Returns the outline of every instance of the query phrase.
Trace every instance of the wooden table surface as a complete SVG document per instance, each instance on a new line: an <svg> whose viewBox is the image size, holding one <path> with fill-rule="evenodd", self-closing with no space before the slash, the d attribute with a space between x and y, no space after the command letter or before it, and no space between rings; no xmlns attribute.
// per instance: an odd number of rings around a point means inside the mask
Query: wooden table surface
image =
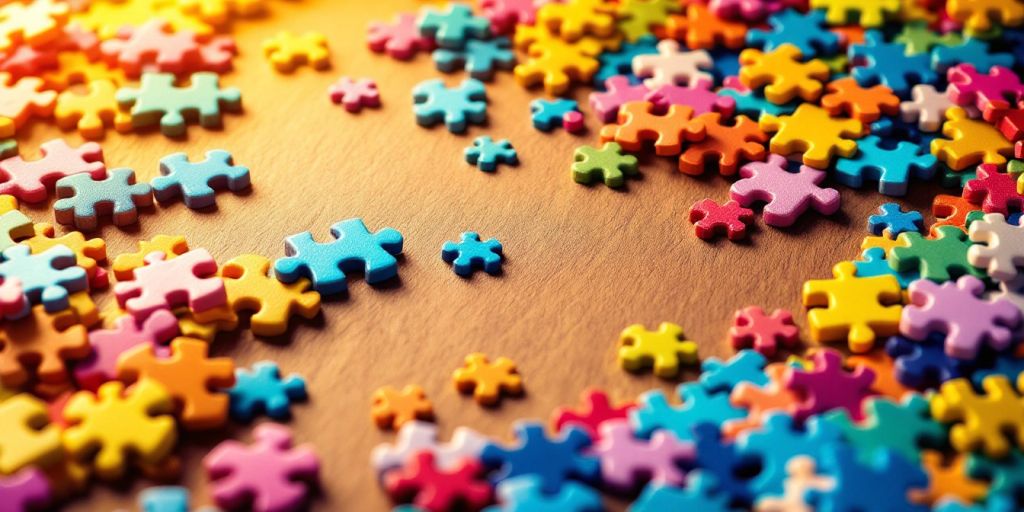
<svg viewBox="0 0 1024 512"><path fill-rule="evenodd" d="M142 214L138 227L102 229L111 256L135 250L135 242L159 234L185 234L192 247L205 247L221 262L246 252L281 258L285 236L307 230L324 240L335 221L361 216L371 230L392 226L405 236L397 280L374 288L354 279L347 298L326 298L321 315L312 321L297 321L286 337L259 340L246 331L221 335L211 349L243 366L268 358L306 377L311 400L293 409L296 441L312 443L321 457L323 490L314 510L382 510L388 505L368 461L372 447L394 436L377 430L369 418L370 396L379 386L417 384L428 392L444 435L462 424L507 439L515 419L548 419L555 406L576 403L583 388L598 385L623 400L651 388L670 389L674 383L622 371L616 363L616 345L621 329L633 323L677 322L700 347L701 357L730 355L725 333L735 310L747 305L790 308L804 322L798 294L803 280L829 276L833 263L856 256L868 213L887 199L870 190L842 189L842 211L831 218L810 213L788 231L758 226L747 243L702 242L687 219L690 206L701 198L726 199L730 182L712 174L697 179L678 173L671 159L641 156L642 177L622 191L574 183L569 170L574 147L596 143L598 124L587 108L588 132L577 137L560 130L548 135L531 128L528 103L543 92L523 90L506 71L487 86L489 124L455 136L442 127L424 129L413 122L411 87L439 74L426 54L407 64L370 52L364 43L367 22L415 10L423 2L391 0L380 2L307 0L276 4L268 18L238 23L234 32L241 54L221 83L242 89L244 114L226 114L224 131L209 131L193 125L184 139L173 140L156 133L120 135L110 132L102 143L108 167L131 167L146 182L158 174L158 159L181 150L196 159L209 149L229 149L238 163L251 167L253 190L244 196L219 193L215 212L193 212L179 203ZM486 410L455 390L450 377L468 352L513 358L525 379L526 396ZM305 67L288 76L273 71L260 52L261 41L284 29L321 31L329 38L333 67L321 73ZM441 245L468 229L502 241L506 255L503 276L459 278L439 256ZM383 107L353 115L328 101L327 86L340 76L375 78L382 94ZM464 162L462 152L475 136L509 138L520 153L521 164L485 174ZM208 503L206 478L199 469L201 457L225 434L183 435L184 483L197 492L197 504ZM151 482L137 481L123 489L98 484L70 510L106 510L131 506L134 493ZM79 136L36 121L22 134L22 151L32 153L38 143L60 135L78 144ZM925 211L937 187L919 184L907 204ZM27 209L36 221L53 220L50 209ZM228 434L248 440L248 428L233 428ZM464 78L460 72L445 78L452 85ZM576 95L585 109L588 87Z"/></svg>

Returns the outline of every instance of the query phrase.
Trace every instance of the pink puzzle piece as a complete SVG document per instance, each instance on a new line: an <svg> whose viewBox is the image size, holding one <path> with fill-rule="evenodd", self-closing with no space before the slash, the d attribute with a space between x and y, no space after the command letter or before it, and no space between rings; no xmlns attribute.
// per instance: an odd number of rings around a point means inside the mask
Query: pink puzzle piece
<svg viewBox="0 0 1024 512"><path fill-rule="evenodd" d="M99 144L90 141L76 148L71 148L64 139L53 139L40 145L41 158L34 160L26 160L19 156L14 156L0 161L0 194L11 195L26 203L39 203L45 201L59 179L71 175L86 173L98 181L107 177L102 150Z"/></svg>
<svg viewBox="0 0 1024 512"><path fill-rule="evenodd" d="M695 224L695 232L697 237L703 240L711 240L718 234L724 231L729 240L739 240L746 236L748 224L754 220L754 212L750 209L741 207L736 201L728 201L720 206L709 197L694 204L691 208L689 214L689 221Z"/></svg>
<svg viewBox="0 0 1024 512"><path fill-rule="evenodd" d="M237 50L234 41L229 37L217 37L204 44L200 44L195 33L185 31L173 32L168 22L157 19L148 22L137 28L125 27L120 30L116 38L101 42L100 50L109 65L122 68L129 77L139 77L143 71L168 72L178 74L206 71L221 73L229 71L232 67L232 59Z"/></svg>
<svg viewBox="0 0 1024 512"><path fill-rule="evenodd" d="M758 21L769 15L791 6L802 4L806 10L806 2L802 0L795 1L791 0L711 0L708 7L718 18L752 21Z"/></svg>
<svg viewBox="0 0 1024 512"><path fill-rule="evenodd" d="M481 434L467 427L456 427L448 443L438 442L438 428L436 424L420 421L409 421L402 425L394 444L380 444L371 451L371 462L379 476L390 470L404 466L419 452L431 452L435 458L435 465L442 470L452 470L466 459L477 459L489 439Z"/></svg>
<svg viewBox="0 0 1024 512"><path fill-rule="evenodd" d="M562 119L563 123L563 127L567 132L575 134L583 131L585 127L583 113L577 110L573 110L564 114Z"/></svg>
<svg viewBox="0 0 1024 512"><path fill-rule="evenodd" d="M0 316L9 319L16 319L26 316L29 312L29 303L23 289L22 282L18 277L11 277L0 283Z"/></svg>
<svg viewBox="0 0 1024 512"><path fill-rule="evenodd" d="M964 63L950 68L947 72L948 85L947 94L954 103L961 106L972 106L981 111L985 120L996 122L1007 109L1017 105L1024 96L1024 85L1014 71L1002 66L993 66L987 74L979 73L973 65Z"/></svg>
<svg viewBox="0 0 1024 512"><path fill-rule="evenodd" d="M837 190L830 188L822 188L818 184L826 178L825 172L802 164L797 173L791 173L786 170L786 158L772 153L766 162L752 162L741 167L739 173L742 178L733 184L730 189L731 197L745 207L759 201L767 202L763 210L764 219L766 224L778 227L786 227L792 225L807 209L812 207L823 215L830 215L838 211L840 204L840 196Z"/></svg>
<svg viewBox="0 0 1024 512"><path fill-rule="evenodd" d="M985 287L984 282L972 276L961 276L956 282L947 282L940 285L927 279L921 279L912 283L908 289L911 303L904 307L900 321L900 333L910 339L925 340L931 332L946 334L945 351L948 356L964 360L973 360L984 344L998 351L1008 348L1013 339L1013 331L1021 324L1021 311L1007 299L985 300L981 297Z"/></svg>
<svg viewBox="0 0 1024 512"><path fill-rule="evenodd" d="M152 252L145 257L146 265L133 271L136 279L117 283L114 288L114 292L120 305L135 317L136 321L143 321L157 310L169 309L186 304L196 314L225 304L227 299L223 280L217 276L217 263L206 249L196 249L169 260L163 252Z"/></svg>
<svg viewBox="0 0 1024 512"><path fill-rule="evenodd" d="M367 40L370 49L375 52L386 52L395 59L406 60L411 58L419 51L428 52L436 48L433 39L421 36L417 24L417 18L414 14L403 13L396 16L394 24L389 24L381 22L372 22L369 27Z"/></svg>
<svg viewBox="0 0 1024 512"><path fill-rule="evenodd" d="M292 448L292 432L284 426L271 423L263 423L253 430L255 441L250 447L233 440L224 441L214 448L202 461L212 483L212 496L217 505L226 509L235 509L251 500L253 510L257 512L282 512L300 509L310 489L318 481L320 464L317 456L308 444Z"/></svg>
<svg viewBox="0 0 1024 512"><path fill-rule="evenodd" d="M536 13L539 7L547 2L543 0L479 0L483 15L491 22L492 33L497 34L506 34L512 32L517 24L528 25L534 25L536 18Z"/></svg>
<svg viewBox="0 0 1024 512"><path fill-rule="evenodd" d="M348 112L358 112L364 107L378 107L380 104L380 96L375 81L368 79L362 79L354 80L348 77L342 77L330 86L328 91L331 101L337 104L342 104Z"/></svg>
<svg viewBox="0 0 1024 512"><path fill-rule="evenodd" d="M16 127L22 126L32 117L48 118L52 115L55 105L57 95L56 91L44 90L44 81L35 77L27 77L15 80L9 73L0 72L0 117L10 118Z"/></svg>
<svg viewBox="0 0 1024 512"><path fill-rule="evenodd" d="M39 48L29 45L21 45L0 56L0 72L10 73L13 78L18 79L28 76L37 76L47 70L58 68L57 52L50 48Z"/></svg>
<svg viewBox="0 0 1024 512"><path fill-rule="evenodd" d="M968 181L963 190L962 197L972 204L981 204L982 210L986 213L1002 213L1005 217L1011 210L1020 211L1024 206L1024 196L1018 193L1017 186L1017 177L1006 173L1000 173L997 166L993 164L982 164L977 169L977 178Z"/></svg>
<svg viewBox="0 0 1024 512"><path fill-rule="evenodd" d="M75 378L80 387L95 391L102 384L117 377L117 361L122 354L142 344L147 344L157 347L168 341L179 333L178 321L175 315L168 310L158 310L149 316L141 325L130 315L124 315L117 319L113 329L96 330L89 333L89 341L94 351L90 356L76 365L74 370ZM158 349L157 355L169 355L170 351L165 349L162 354Z"/></svg>
<svg viewBox="0 0 1024 512"><path fill-rule="evenodd" d="M616 121L619 108L626 103L644 100L651 91L642 84L631 84L627 76L617 75L604 80L606 92L592 92L589 96L589 104L601 121L605 123L611 123Z"/></svg>
<svg viewBox="0 0 1024 512"><path fill-rule="evenodd" d="M562 407L555 410L553 414L553 423L556 430L560 432L569 427L573 426L583 429L595 442L601 439L601 425L618 420L625 420L628 416L629 412L635 408L635 404L631 402L613 406L609 397L606 392L596 389L590 389L583 392L582 397L582 407L577 409Z"/></svg>
<svg viewBox="0 0 1024 512"><path fill-rule="evenodd" d="M649 440L635 438L628 420L616 420L602 424L600 441L596 442L589 452L599 457L602 481L607 485L621 492L630 492L637 488L646 475L654 485L661 484L679 487L685 484L686 474L680 465L692 462L695 456L695 450L692 443L678 441L674 434L666 430L656 431Z"/></svg>
<svg viewBox="0 0 1024 512"><path fill-rule="evenodd" d="M779 344L789 347L795 346L799 340L799 329L795 326L791 312L783 309L778 309L768 316L762 308L755 306L749 306L735 313L733 325L728 332L728 336L734 349L752 348L763 355L770 357L776 353Z"/></svg>
<svg viewBox="0 0 1024 512"><path fill-rule="evenodd" d="M676 85L663 85L645 95L644 100L654 103L661 108L666 108L671 105L685 105L691 107L694 112L694 117L709 112L717 112L721 114L724 120L732 117L736 107L735 99L727 96L720 96L711 90L711 82L702 81L695 87L684 87Z"/></svg>
<svg viewBox="0 0 1024 512"><path fill-rule="evenodd" d="M865 398L871 395L871 387L875 379L875 373L870 369L860 366L853 372L848 372L844 369L841 354L833 349L823 348L814 353L812 370L795 368L786 375L785 384L787 388L798 393L800 400L792 411L793 417L799 421L803 421L813 415L839 409L847 411L854 420L861 420L864 416L861 403Z"/></svg>
<svg viewBox="0 0 1024 512"><path fill-rule="evenodd" d="M5 511L17 512L46 509L47 505L51 503L51 487L44 473L36 468L26 468L12 475L6 476L0 476L0 497Z"/></svg>

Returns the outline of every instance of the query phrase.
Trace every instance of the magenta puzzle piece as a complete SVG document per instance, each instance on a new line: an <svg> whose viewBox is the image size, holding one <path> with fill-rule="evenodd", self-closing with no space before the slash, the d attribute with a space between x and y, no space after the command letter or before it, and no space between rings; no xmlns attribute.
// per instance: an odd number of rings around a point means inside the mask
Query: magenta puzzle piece
<svg viewBox="0 0 1024 512"><path fill-rule="evenodd" d="M793 417L799 421L803 421L813 415L839 409L846 410L854 420L861 420L864 416L861 404L864 399L872 394L871 387L875 380L875 374L871 369L861 366L851 373L844 369L841 354L833 349L825 348L813 353L813 368L809 370L795 368L786 375L784 382L787 388L798 393L800 400L792 410Z"/></svg>
<svg viewBox="0 0 1024 512"><path fill-rule="evenodd" d="M560 407L553 412L553 421L556 431L561 432L572 425L583 430L596 442L600 440L601 436L600 428L604 423L627 418L629 411L635 408L635 404L631 402L613 406L609 397L606 392L596 389L590 389L583 392L582 398L583 406L577 410L566 407Z"/></svg>
<svg viewBox="0 0 1024 512"><path fill-rule="evenodd" d="M733 325L728 332L728 336L734 349L752 348L756 351L766 356L773 356L776 352L779 344L789 347L795 346L799 340L799 331L794 323L792 314L788 311L783 309L778 309L768 316L761 307L749 306L735 313Z"/></svg>
<svg viewBox="0 0 1024 512"><path fill-rule="evenodd" d="M963 198L974 204L981 204L984 213L1001 213L1005 216L1009 214L1011 210L1020 211L1024 206L1024 197L1017 192L1017 177L1006 173L1000 173L997 166L993 164L982 164L977 169L977 178L968 181L963 190Z"/></svg>
<svg viewBox="0 0 1024 512"><path fill-rule="evenodd" d="M26 468L12 475L0 477L0 502L2 502L2 510L16 512L35 510L42 510L50 503L51 487L43 472L35 468Z"/></svg>
<svg viewBox="0 0 1024 512"><path fill-rule="evenodd" d="M984 282L972 276L961 276L956 282L947 282L940 285L927 279L921 279L911 283L908 289L911 303L903 308L900 324L900 334L915 340L925 340L931 332L946 334L945 351L948 356L964 360L973 360L984 344L998 351L1008 348L1013 339L1013 331L1021 322L1021 311L1007 299L985 300L981 297L985 287Z"/></svg>
<svg viewBox="0 0 1024 512"><path fill-rule="evenodd" d="M643 99L655 104L662 110L672 105L684 105L693 108L693 117L710 112L717 112L722 114L723 120L731 118L735 111L736 103L734 98L726 96L721 96L711 90L711 81L699 81L697 87L685 87L677 85L663 85L650 92Z"/></svg>
<svg viewBox="0 0 1024 512"><path fill-rule="evenodd" d="M96 330L89 333L89 342L93 349L92 355L75 365L74 373L76 381L82 388L95 391L104 383L117 377L117 362L122 354L144 343L156 347L168 341L179 333L178 321L174 314L168 310L157 310L140 323L132 315L124 315L117 319L113 329ZM157 356L170 354L169 349L157 350Z"/></svg>
<svg viewBox="0 0 1024 512"><path fill-rule="evenodd" d="M342 77L330 86L328 91L331 101L336 104L342 104L348 112L358 112L364 107L376 107L380 106L380 96L375 81L368 79L362 79L354 80L348 77Z"/></svg>
<svg viewBox="0 0 1024 512"><path fill-rule="evenodd" d="M626 103L634 101L642 101L651 91L642 84L631 84L628 77L621 75L617 75L606 79L604 83L606 92L592 92L589 96L589 104L601 121L606 123L615 122L617 118L619 108Z"/></svg>
<svg viewBox="0 0 1024 512"><path fill-rule="evenodd" d="M151 314L160 309L169 309L186 304L195 314L226 304L227 298L223 280L217 276L217 263L206 249L196 249L169 260L163 252L152 252L145 257L146 265L135 270L133 280L120 282L115 285L114 292L119 304L135 317L137 321L143 321Z"/></svg>
<svg viewBox="0 0 1024 512"><path fill-rule="evenodd" d="M947 78L949 82L947 93L953 102L961 106L972 106L981 111L984 119L991 121L997 120L1003 112L1017 104L1024 96L1024 85L1014 71L1002 66L993 66L987 74L979 73L973 65L965 63L950 68L947 72Z"/></svg>
<svg viewBox="0 0 1024 512"><path fill-rule="evenodd" d="M94 142L88 142L75 149L71 148L64 139L54 139L40 144L41 158L34 160L25 160L20 156L14 156L0 161L0 194L9 194L27 203L37 203L45 201L59 179L71 175L86 173L99 181L107 176L101 146Z"/></svg>
<svg viewBox="0 0 1024 512"><path fill-rule="evenodd" d="M628 420L617 420L601 425L601 439L589 451L600 458L601 476L604 483L621 492L629 492L639 487L646 475L652 483L680 487L685 484L686 474L681 465L693 462L696 453L692 443L679 441L671 431L663 430L654 432L648 440L635 438Z"/></svg>
<svg viewBox="0 0 1024 512"><path fill-rule="evenodd" d="M772 153L766 162L751 162L740 168L739 173L742 178L733 184L730 189L731 197L745 207L759 201L767 202L763 210L764 219L766 224L778 227L786 227L792 225L808 208L812 208L825 215L830 215L838 211L840 204L840 196L837 190L818 186L826 177L825 172L802 164L797 173L791 173L786 170L786 158Z"/></svg>
<svg viewBox="0 0 1024 512"><path fill-rule="evenodd" d="M429 52L436 47L433 39L421 36L417 24L417 17L412 14L404 13L396 16L394 25L381 22L374 22L369 25L367 41L370 49L376 53L386 52L395 59L406 60L411 58L419 51Z"/></svg>

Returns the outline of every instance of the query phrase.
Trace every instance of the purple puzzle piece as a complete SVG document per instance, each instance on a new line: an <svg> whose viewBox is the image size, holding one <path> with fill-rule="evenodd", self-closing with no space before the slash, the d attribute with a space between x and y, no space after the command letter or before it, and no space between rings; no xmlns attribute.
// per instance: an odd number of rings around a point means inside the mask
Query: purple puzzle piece
<svg viewBox="0 0 1024 512"><path fill-rule="evenodd" d="M719 18L736 20L741 19L749 21L758 21L769 15L779 11L787 7L799 5L794 1L776 0L711 0L709 4L710 10Z"/></svg>
<svg viewBox="0 0 1024 512"><path fill-rule="evenodd" d="M158 310L151 315L140 325L133 316L127 314L118 318L114 328L94 331L89 334L89 341L94 353L75 366L74 372L77 383L84 389L95 390L104 383L117 377L116 365L121 355L131 349L143 344L149 344L155 347L168 341L179 333L178 321L174 314L167 310ZM159 356L168 355L171 351L165 347L159 347L155 354Z"/></svg>
<svg viewBox="0 0 1024 512"><path fill-rule="evenodd" d="M791 225L810 207L825 215L830 215L838 211L840 204L840 196L837 190L830 188L823 188L817 185L826 177L825 172L805 165L801 166L798 173L791 173L786 170L786 158L772 153L766 162L752 162L745 165L738 171L742 178L732 185L730 191L731 198L746 207L757 201L767 201L763 210L764 220L766 224L778 227L786 227Z"/></svg>
<svg viewBox="0 0 1024 512"><path fill-rule="evenodd" d="M602 423L600 441L593 446L591 452L600 458L602 480L607 485L622 492L629 492L637 488L645 475L649 476L651 483L681 487L685 482L685 472L680 464L692 462L695 456L695 450L692 443L679 441L670 431L658 431L652 434L650 441L636 438L628 421L623 419Z"/></svg>
<svg viewBox="0 0 1024 512"><path fill-rule="evenodd" d="M799 421L803 421L813 415L839 409L847 411L852 419L860 421L864 416L861 402L872 393L870 389L875 380L875 374L871 369L861 366L849 373L843 366L842 356L837 350L825 348L814 353L812 369L806 370L795 368L787 375L784 382L787 388L797 392L801 399L793 411L793 417Z"/></svg>
<svg viewBox="0 0 1024 512"><path fill-rule="evenodd" d="M666 108L671 105L684 105L693 108L693 117L710 112L719 112L724 119L731 118L736 108L736 103L734 98L726 96L720 96L711 90L711 83L707 81L700 81L697 87L684 87L676 85L663 85L647 94L643 99L659 106L659 108Z"/></svg>
<svg viewBox="0 0 1024 512"><path fill-rule="evenodd" d="M606 92L592 92L589 97L589 104L601 120L606 123L615 122L617 117L619 107L629 102L644 100L650 91L644 84L631 84L626 76L616 75L605 80L605 86Z"/></svg>
<svg viewBox="0 0 1024 512"><path fill-rule="evenodd" d="M1013 331L1021 322L1021 311L1011 302L1005 299L985 300L981 298L986 285L978 278L968 275L959 278L955 283L947 282L940 285L929 280L921 279L911 284L908 290L911 303L904 307L899 327L902 335L915 340L924 340L933 332L946 333L945 350L949 356L964 360L973 360L984 344L998 351L1006 349L1013 339Z"/></svg>
<svg viewBox="0 0 1024 512"><path fill-rule="evenodd" d="M13 475L0 477L0 503L4 503L0 508L5 511L19 512L44 509L50 502L51 487L43 472L35 468L27 468Z"/></svg>

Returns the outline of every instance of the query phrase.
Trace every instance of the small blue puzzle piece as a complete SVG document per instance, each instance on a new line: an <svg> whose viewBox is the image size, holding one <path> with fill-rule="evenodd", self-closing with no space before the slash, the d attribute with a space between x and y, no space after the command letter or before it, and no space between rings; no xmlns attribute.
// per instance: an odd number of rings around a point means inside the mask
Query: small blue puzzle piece
<svg viewBox="0 0 1024 512"><path fill-rule="evenodd" d="M885 350L894 361L894 372L897 379L904 386L918 390L936 389L944 382L971 374L971 363L947 356L944 347L944 335L936 333L921 341L915 341L899 336L893 336L886 342Z"/></svg>
<svg viewBox="0 0 1024 512"><path fill-rule="evenodd" d="M752 350L744 349L725 362L713 357L705 359L701 365L702 372L699 378L700 384L709 392L730 391L738 384L742 382L748 382L758 387L762 387L768 384L769 379L763 370L767 360L762 354Z"/></svg>
<svg viewBox="0 0 1024 512"><path fill-rule="evenodd" d="M971 63L979 73L988 73L993 66L1012 67L1015 60L1013 54L994 52L989 49L989 44L981 40L973 38L967 38L962 44L951 46L940 46L931 50L931 66L936 72L945 73L949 68L961 63Z"/></svg>
<svg viewBox="0 0 1024 512"><path fill-rule="evenodd" d="M657 39L650 35L646 35L634 42L623 42L618 51L604 51L598 57L600 67L594 76L594 87L598 90L604 91L604 80L620 74L626 76L631 84L636 84L641 81L632 73L632 62L634 57L649 54L657 54Z"/></svg>
<svg viewBox="0 0 1024 512"><path fill-rule="evenodd" d="M234 165L232 154L223 150L207 151L205 161L195 163L189 162L186 153L177 153L167 156L160 160L160 176L153 179L151 183L157 202L166 203L181 195L186 206L193 210L215 205L215 190L226 188L235 193L250 188L250 173L247 167Z"/></svg>
<svg viewBox="0 0 1024 512"><path fill-rule="evenodd" d="M895 277L900 285L901 289L907 289L912 282L920 278L919 272L915 270L900 272L892 269L886 257L886 253L884 249L880 247L873 247L862 252L861 259L853 261L857 271L856 272L857 277L869 277L891 275Z"/></svg>
<svg viewBox="0 0 1024 512"><path fill-rule="evenodd" d="M315 290L324 295L347 292L346 272L363 271L365 281L371 285L397 276L397 260L394 256L402 252L403 237L397 230L386 228L372 234L368 231L362 219L354 218L338 222L331 227L331 233L336 240L328 243L317 243L309 231L289 236L285 241L287 256L276 260L274 265L275 273L283 283L292 283L303 277L310 279Z"/></svg>
<svg viewBox="0 0 1024 512"><path fill-rule="evenodd" d="M421 35L435 40L440 47L461 50L469 39L487 39L490 34L490 21L486 18L474 16L470 7L466 5L456 4L449 4L448 9L444 11L439 11L433 8L425 8L419 20L417 25Z"/></svg>
<svg viewBox="0 0 1024 512"><path fill-rule="evenodd" d="M788 9L768 17L768 23L773 30L752 29L747 32L746 41L749 46L762 48L768 53L784 44L792 44L800 49L804 59L808 60L820 56L828 56L836 54L839 50L840 41L839 36L826 28L824 11L818 10L803 14L793 9Z"/></svg>
<svg viewBox="0 0 1024 512"><path fill-rule="evenodd" d="M536 129L544 132L548 132L563 124L563 119L566 114L579 111L578 104L575 100L571 100L562 98L557 98L552 100L542 99L535 99L530 104L531 118L533 125Z"/></svg>
<svg viewBox="0 0 1024 512"><path fill-rule="evenodd" d="M740 64L739 59L739 51L726 48L715 48L708 51L712 59L712 65L711 72L715 80L715 84L721 84L727 77L739 75Z"/></svg>
<svg viewBox="0 0 1024 512"><path fill-rule="evenodd" d="M824 446L842 441L841 431L834 426L815 417L810 419L804 427L798 426L792 417L782 412L768 414L760 429L744 431L737 440L737 446L741 454L760 459L761 472L754 477L750 484L756 494L783 495L785 481L788 476L785 469L789 459L798 456L809 456L816 459L821 455Z"/></svg>
<svg viewBox="0 0 1024 512"><path fill-rule="evenodd" d="M862 461L869 464L874 453L879 450L891 450L912 463L919 464L921 450L925 447L936 449L942 449L948 438L947 428L931 418L929 400L918 394L908 394L902 402L896 402L886 397L871 397L865 401L864 408L867 419L860 423L854 422L846 410L838 410L827 413L823 420L841 431L846 442L858 449Z"/></svg>
<svg viewBox="0 0 1024 512"><path fill-rule="evenodd" d="M713 475L722 493L730 497L730 504L748 507L754 499L755 493L752 487L754 470L759 465L756 457L741 453L736 444L722 439L719 424L704 422L693 427L696 458L695 467L708 474Z"/></svg>
<svg viewBox="0 0 1024 512"><path fill-rule="evenodd" d="M821 473L834 477L836 484L833 489L826 491L815 489L808 490L805 498L820 511L891 511L926 512L930 508L926 505L908 502L908 491L928 486L928 477L919 466L911 463L893 451L881 449L874 452L869 463L862 462L855 448L846 444L836 443L826 447L821 459Z"/></svg>
<svg viewBox="0 0 1024 512"><path fill-rule="evenodd" d="M498 484L497 491L499 505L488 507L484 512L600 512L604 510L601 495L591 487L571 481L565 481L555 493L543 492L541 479L532 475L528 475L505 480Z"/></svg>
<svg viewBox="0 0 1024 512"><path fill-rule="evenodd" d="M955 498L945 498L939 501L933 508L933 512L1017 512L1019 508L1014 497L1006 494L995 494L990 492L986 497L984 504L973 503L968 505Z"/></svg>
<svg viewBox="0 0 1024 512"><path fill-rule="evenodd" d="M641 394L638 400L638 407L629 412L629 420L638 437L648 438L655 430L667 430L674 434L680 441L689 441L694 439L693 427L702 423L722 424L728 420L746 417L746 411L731 405L728 393L709 394L707 390L698 383L686 383L678 386L677 391L683 403L679 406L671 405L662 390L652 390Z"/></svg>
<svg viewBox="0 0 1024 512"><path fill-rule="evenodd" d="M472 275L475 268L481 268L489 274L495 275L501 272L502 254L502 244L497 240L492 238L482 242L477 232L465 232L461 234L459 243L445 242L441 253L443 261L451 263L456 274L465 277Z"/></svg>
<svg viewBox="0 0 1024 512"><path fill-rule="evenodd" d="M435 50L432 55L436 68L443 72L450 73L462 69L469 73L473 78L481 80L491 80L498 69L507 70L512 69L516 62L516 56L510 49L510 42L506 36L488 40L466 40L465 48L460 50L441 48Z"/></svg>
<svg viewBox="0 0 1024 512"><path fill-rule="evenodd" d="M489 467L498 468L498 472L490 479L495 483L525 475L535 475L542 491L548 493L557 492L569 479L574 478L586 481L593 481L598 477L600 469L598 458L584 454L584 449L591 445L591 439L582 429L572 426L562 430L558 438L548 438L543 423L532 421L518 421L513 427L519 442L515 447L507 448L494 443L488 443L483 449L480 456L482 462Z"/></svg>
<svg viewBox="0 0 1024 512"><path fill-rule="evenodd" d="M73 224L81 230L95 230L98 226L98 217L100 213L110 213L116 226L134 223L138 215L137 205L152 205L152 188L146 183L136 183L134 170L124 168L108 170L106 179L95 180L88 172L64 177L56 182L56 188L59 199L53 203L54 214L60 224Z"/></svg>
<svg viewBox="0 0 1024 512"><path fill-rule="evenodd" d="M852 45L849 50L849 57L856 62L864 61L864 64L853 68L852 75L863 86L872 86L880 83L892 89L895 94L905 98L909 94L911 86L920 83L931 84L937 82L940 77L931 69L928 54L906 55L906 44L886 42L883 33L874 29L865 33L866 44Z"/></svg>
<svg viewBox="0 0 1024 512"><path fill-rule="evenodd" d="M698 511L703 512L727 512L740 510L729 505L730 497L717 489L718 485L714 476L703 471L695 470L688 474L685 489L661 484L648 484L640 495L630 508L630 512Z"/></svg>
<svg viewBox="0 0 1024 512"><path fill-rule="evenodd" d="M139 505L143 512L189 512L189 490L183 487L173 486L161 486L146 489L141 492L138 499Z"/></svg>
<svg viewBox="0 0 1024 512"><path fill-rule="evenodd" d="M900 233L909 232L920 232L923 228L923 217L920 212L914 210L903 211L898 203L891 202L880 205L878 209L879 213L868 217L868 232L876 236L880 236L887 230L890 238L896 238Z"/></svg>
<svg viewBox="0 0 1024 512"><path fill-rule="evenodd" d="M729 88L722 88L716 93L721 96L725 96L733 98L736 104L736 115L745 115L754 120L758 120L762 114L766 114L775 116L786 115L793 113L798 105L799 101L792 101L782 105L777 105L770 102L758 93L754 91L747 91L743 92Z"/></svg>
<svg viewBox="0 0 1024 512"><path fill-rule="evenodd" d="M984 479L990 481L989 494L1005 494L1015 496L1024 495L1024 453L1018 448L1013 448L1008 456L1001 459L992 459L981 454L973 453L969 455L965 467L967 475L975 479Z"/></svg>
<svg viewBox="0 0 1024 512"><path fill-rule="evenodd" d="M862 187L865 179L878 181L878 189L881 194L893 196L905 196L911 176L921 180L932 179L938 164L936 157L916 144L902 140L894 145L883 146L883 139L875 135L870 135L858 140L858 152L851 158L839 158L836 163L834 176L837 181L849 187L858 188Z"/></svg>
<svg viewBox="0 0 1024 512"><path fill-rule="evenodd" d="M470 78L465 80L456 88L447 88L442 80L438 79L427 80L416 85L413 90L414 111L417 122L420 126L430 127L443 122L452 133L465 133L469 123L483 124L487 117L486 89L483 83L478 80Z"/></svg>
<svg viewBox="0 0 1024 512"><path fill-rule="evenodd" d="M244 422L250 421L261 411L271 418L277 420L287 420L290 416L290 406L292 402L305 400L307 396L306 386L303 378L296 374L291 374L282 380L278 365L270 361L261 361L254 364L251 371L241 368L235 370L236 381L234 386L228 390L230 401L230 414L233 419Z"/></svg>
<svg viewBox="0 0 1024 512"><path fill-rule="evenodd" d="M508 165L516 165L518 161L517 153L511 144L509 140L505 139L495 141L489 136L480 136L473 141L473 145L465 149L464 154L467 162L478 167L481 170L487 172L493 172L499 163L504 163Z"/></svg>
<svg viewBox="0 0 1024 512"><path fill-rule="evenodd" d="M88 289L88 280L86 270L76 265L77 257L73 250L63 245L58 245L38 254L31 254L30 247L23 245L16 245L3 251L0 266L0 280L15 278L21 279L23 292L31 304L42 304L47 312L56 312L69 308L69 294Z"/></svg>

